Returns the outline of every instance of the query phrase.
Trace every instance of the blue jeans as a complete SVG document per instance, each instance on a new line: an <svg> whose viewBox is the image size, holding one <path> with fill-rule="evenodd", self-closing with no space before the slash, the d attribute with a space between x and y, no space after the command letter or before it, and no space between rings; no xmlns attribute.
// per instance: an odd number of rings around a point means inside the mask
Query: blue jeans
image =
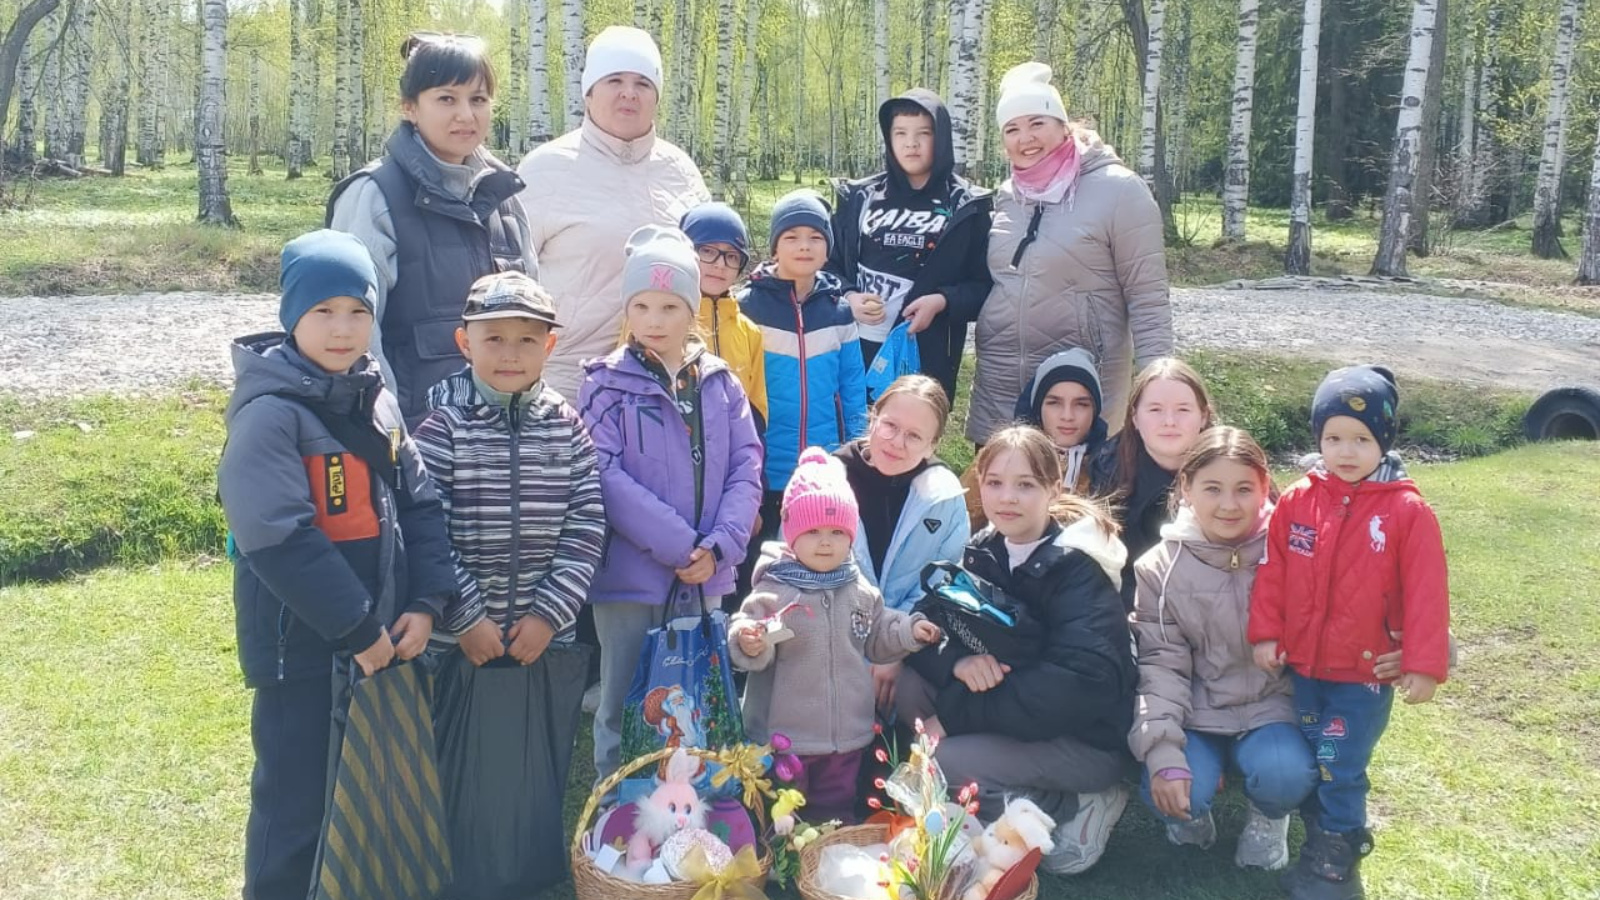
<svg viewBox="0 0 1600 900"><path fill-rule="evenodd" d="M1318 763L1320 781L1301 809L1304 817L1328 832L1344 834L1366 828L1366 797L1370 787L1367 770L1374 750L1387 725L1393 701L1393 688L1387 685L1328 682L1291 674L1295 701L1301 729Z"/></svg>
<svg viewBox="0 0 1600 900"><path fill-rule="evenodd" d="M1304 801L1316 783L1317 771L1310 749L1294 724L1274 723L1237 735L1218 735L1186 730L1186 759L1192 777L1190 792L1190 814L1193 819L1203 818L1210 811L1223 772L1232 771L1242 774L1244 794L1261 813L1271 818L1286 816ZM1141 779L1143 800L1154 809L1150 788L1150 773L1146 770ZM1156 814L1171 825L1179 821L1161 816Z"/></svg>

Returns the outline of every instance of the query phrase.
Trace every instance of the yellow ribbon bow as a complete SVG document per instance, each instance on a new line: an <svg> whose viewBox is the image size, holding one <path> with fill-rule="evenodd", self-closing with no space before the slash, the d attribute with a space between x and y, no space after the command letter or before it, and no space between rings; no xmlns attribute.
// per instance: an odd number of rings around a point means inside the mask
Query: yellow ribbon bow
<svg viewBox="0 0 1600 900"><path fill-rule="evenodd" d="M764 777L767 768L762 757L771 751L766 747L747 744L741 744L722 750L716 758L722 767L711 776L712 787L721 788L732 778L736 778L741 782L743 793L743 805L761 816L764 805L761 801L762 795L772 795L771 781Z"/></svg>
<svg viewBox="0 0 1600 900"><path fill-rule="evenodd" d="M695 845L684 858L681 868L688 881L701 885L691 900L767 900L767 895L757 886L766 880L752 846L746 844L732 859L721 872L714 871L707 860L703 847Z"/></svg>

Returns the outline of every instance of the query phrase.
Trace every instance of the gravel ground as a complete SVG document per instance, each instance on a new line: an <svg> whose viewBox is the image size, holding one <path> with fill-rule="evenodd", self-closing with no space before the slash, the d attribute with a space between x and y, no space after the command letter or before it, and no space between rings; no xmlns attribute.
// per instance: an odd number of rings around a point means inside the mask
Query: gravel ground
<svg viewBox="0 0 1600 900"><path fill-rule="evenodd" d="M1173 300L1179 346L1314 356L1343 362L1383 361L1405 373L1535 391L1559 384L1600 384L1600 319L1476 300L1363 289L1230 289L1174 289ZM277 328L275 295L167 293L134 295L0 299L0 392L33 396L106 392L155 393L198 379L225 384L232 378L227 349L231 337Z"/></svg>

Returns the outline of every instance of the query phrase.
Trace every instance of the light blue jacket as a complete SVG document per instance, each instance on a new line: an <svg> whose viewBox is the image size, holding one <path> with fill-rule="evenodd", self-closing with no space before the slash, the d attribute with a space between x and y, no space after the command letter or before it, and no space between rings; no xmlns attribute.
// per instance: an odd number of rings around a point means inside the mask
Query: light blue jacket
<svg viewBox="0 0 1600 900"><path fill-rule="evenodd" d="M908 613L923 594L919 576L926 563L940 560L961 563L965 546L970 537L970 526L964 496L965 492L956 473L943 465L935 464L928 467L913 480L905 505L884 558L883 572L876 571L867 543L865 526L859 523L853 548L856 561L862 572L883 595L886 606Z"/></svg>

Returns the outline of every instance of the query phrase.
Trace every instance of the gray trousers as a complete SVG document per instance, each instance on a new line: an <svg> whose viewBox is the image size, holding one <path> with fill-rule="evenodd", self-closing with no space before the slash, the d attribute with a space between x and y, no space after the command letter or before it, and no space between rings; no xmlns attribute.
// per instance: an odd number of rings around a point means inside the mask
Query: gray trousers
<svg viewBox="0 0 1600 900"><path fill-rule="evenodd" d="M621 719L628 692L632 685L647 633L661 623L662 609L659 605L631 603L597 603L592 605L597 638L601 648L600 702L594 718L594 761L598 782L614 772L620 767ZM704 600L708 611L720 608L721 597L708 595Z"/></svg>
<svg viewBox="0 0 1600 900"><path fill-rule="evenodd" d="M999 815L1008 797L1026 796L1059 823L1065 823L1077 815L1080 794L1102 792L1122 780L1128 761L1127 755L1095 748L1067 735L1044 741L1027 742L999 734L966 734L942 738L935 755L952 789L975 781L979 787L980 818L987 823ZM935 690L911 668L905 667L896 683L896 710L902 723L935 716Z"/></svg>

